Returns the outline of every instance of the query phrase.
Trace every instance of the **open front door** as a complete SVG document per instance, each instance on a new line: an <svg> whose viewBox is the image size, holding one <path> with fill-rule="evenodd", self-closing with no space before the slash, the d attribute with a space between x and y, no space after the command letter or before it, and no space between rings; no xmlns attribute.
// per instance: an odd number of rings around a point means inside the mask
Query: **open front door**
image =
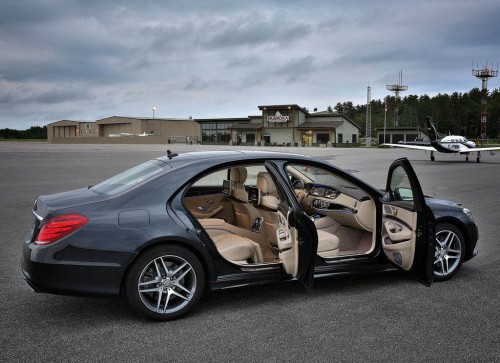
<svg viewBox="0 0 500 363"><path fill-rule="evenodd" d="M434 235L434 217L431 210L426 204L419 181L407 158L402 158L395 161L390 167L387 180L386 191L382 208L382 248L387 258L395 265L402 269L410 272L425 284L430 285L433 278L433 265L434 247L433 243Z"/></svg>

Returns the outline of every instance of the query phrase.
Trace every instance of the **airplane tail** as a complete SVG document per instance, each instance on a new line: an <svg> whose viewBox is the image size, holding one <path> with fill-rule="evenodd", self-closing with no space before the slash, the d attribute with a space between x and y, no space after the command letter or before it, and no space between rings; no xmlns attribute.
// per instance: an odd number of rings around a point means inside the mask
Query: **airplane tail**
<svg viewBox="0 0 500 363"><path fill-rule="evenodd" d="M426 125L428 135L431 142L439 140L438 139L438 137L436 129L432 121L432 117L428 116L426 118Z"/></svg>

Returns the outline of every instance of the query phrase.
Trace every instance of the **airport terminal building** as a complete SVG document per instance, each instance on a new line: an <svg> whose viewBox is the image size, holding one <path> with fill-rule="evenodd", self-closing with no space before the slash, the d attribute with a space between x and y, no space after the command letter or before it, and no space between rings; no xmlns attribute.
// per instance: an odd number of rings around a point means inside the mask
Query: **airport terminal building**
<svg viewBox="0 0 500 363"><path fill-rule="evenodd" d="M351 120L345 116L327 111L309 113L306 109L294 104L276 105L258 106L262 114L243 118L211 119L196 119L201 126L202 132L202 141L208 143L227 143L249 145L331 146L336 146L340 144L358 144L360 128Z"/></svg>
<svg viewBox="0 0 500 363"><path fill-rule="evenodd" d="M358 144L360 127L346 116L326 111L311 113L307 110L295 104L275 105L259 106L260 115L237 118L183 119L147 118L122 117L114 116L94 121L81 121L61 120L47 125L49 142L58 143L174 143L180 142L193 143L235 145L326 146L344 146L350 144Z"/></svg>

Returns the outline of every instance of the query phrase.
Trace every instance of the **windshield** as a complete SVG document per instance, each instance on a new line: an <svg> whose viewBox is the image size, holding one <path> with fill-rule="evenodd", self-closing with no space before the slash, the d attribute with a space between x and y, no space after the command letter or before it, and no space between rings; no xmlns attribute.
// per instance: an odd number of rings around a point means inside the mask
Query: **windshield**
<svg viewBox="0 0 500 363"><path fill-rule="evenodd" d="M289 165L289 167L294 169L296 173L291 173L293 177L293 174L303 181L307 178L306 182L318 183L324 185L332 187L341 187L353 189L358 189L356 186L340 177L326 170L315 167L302 165Z"/></svg>
<svg viewBox="0 0 500 363"><path fill-rule="evenodd" d="M92 187L91 190L101 194L114 195L132 187L160 173L167 164L157 160L151 160L119 174Z"/></svg>

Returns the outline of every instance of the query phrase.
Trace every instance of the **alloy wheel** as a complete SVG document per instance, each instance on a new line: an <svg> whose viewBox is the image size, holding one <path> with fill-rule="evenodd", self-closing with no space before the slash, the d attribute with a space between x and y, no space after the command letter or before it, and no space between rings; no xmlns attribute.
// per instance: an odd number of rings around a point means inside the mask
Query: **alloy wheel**
<svg viewBox="0 0 500 363"><path fill-rule="evenodd" d="M458 233L450 228L444 228L436 232L435 239L434 271L434 274L437 279L445 279L452 276L457 271L461 264L462 258L462 247L463 249L461 238Z"/></svg>
<svg viewBox="0 0 500 363"><path fill-rule="evenodd" d="M172 255L166 255L153 259L150 263L146 265L139 277L137 287L139 295L144 305L154 312L162 314L166 314L173 313L182 309L190 302L193 297L196 290L197 283L196 274L192 266L186 260L181 257Z"/></svg>

